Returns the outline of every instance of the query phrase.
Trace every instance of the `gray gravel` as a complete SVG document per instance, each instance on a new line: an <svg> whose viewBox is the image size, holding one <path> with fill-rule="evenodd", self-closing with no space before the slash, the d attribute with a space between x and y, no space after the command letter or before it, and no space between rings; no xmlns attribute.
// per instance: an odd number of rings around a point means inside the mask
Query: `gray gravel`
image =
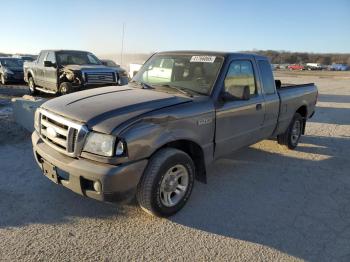
<svg viewBox="0 0 350 262"><path fill-rule="evenodd" d="M320 89L320 100L316 114L307 127L307 132L297 150L290 151L271 140L261 142L216 162L209 170L209 181L207 185L196 183L192 197L186 207L177 215L169 219L161 219L150 217L139 209L136 204L121 206L103 203L81 197L61 187L55 185L42 176L33 159L29 136L12 122L7 129L16 131L20 137L16 139L0 128L0 261L28 260L33 261L68 261L168 260L263 261L286 261L297 260L320 261L350 261L350 91L350 74L349 77L330 78L306 76L300 77L286 76L280 77L286 82L316 82ZM12 121L10 114L6 122Z"/></svg>

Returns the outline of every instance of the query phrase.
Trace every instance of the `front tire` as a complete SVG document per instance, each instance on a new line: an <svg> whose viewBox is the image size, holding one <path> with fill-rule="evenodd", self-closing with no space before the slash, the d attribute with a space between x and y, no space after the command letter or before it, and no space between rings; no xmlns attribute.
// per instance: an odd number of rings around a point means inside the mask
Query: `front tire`
<svg viewBox="0 0 350 262"><path fill-rule="evenodd" d="M187 202L191 194L194 183L195 171L194 163L193 162L189 155L182 151L172 148L165 148L160 150L152 156L138 186L136 196L139 204L143 210L152 215L162 217L168 217L178 212Z"/></svg>
<svg viewBox="0 0 350 262"><path fill-rule="evenodd" d="M282 134L277 136L277 140L279 144L287 146L288 148L292 150L296 148L300 139L303 129L304 122L302 117L299 113L295 113L295 114L290 124L285 133Z"/></svg>
<svg viewBox="0 0 350 262"><path fill-rule="evenodd" d="M59 94L61 95L65 95L73 92L74 90L72 84L68 82L64 82L60 84L59 90Z"/></svg>

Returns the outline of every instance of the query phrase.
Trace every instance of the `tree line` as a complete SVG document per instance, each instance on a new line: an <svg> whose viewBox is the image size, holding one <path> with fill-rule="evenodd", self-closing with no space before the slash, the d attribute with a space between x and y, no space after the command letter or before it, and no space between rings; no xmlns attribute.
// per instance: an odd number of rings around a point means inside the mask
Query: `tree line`
<svg viewBox="0 0 350 262"><path fill-rule="evenodd" d="M248 53L253 53L265 56L267 56L273 64L296 64L315 63L319 63L325 65L329 65L334 63L341 64L346 64L350 65L350 54L342 54L330 53L328 54L300 52L277 51L271 50L255 50L253 51L248 51Z"/></svg>

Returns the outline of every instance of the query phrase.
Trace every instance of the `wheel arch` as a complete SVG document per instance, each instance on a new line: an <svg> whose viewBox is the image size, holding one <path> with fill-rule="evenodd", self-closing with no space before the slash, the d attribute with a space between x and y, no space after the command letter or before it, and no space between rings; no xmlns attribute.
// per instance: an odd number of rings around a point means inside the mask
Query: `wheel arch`
<svg viewBox="0 0 350 262"><path fill-rule="evenodd" d="M195 174L195 178L199 181L205 183L207 182L206 173L206 167L205 162L204 151L200 145L195 142L191 140L185 139L179 139L172 141L168 142L156 150L152 155L159 151L161 149L169 147L171 148L175 148L184 152L188 154L192 159L194 163L196 171Z"/></svg>
<svg viewBox="0 0 350 262"><path fill-rule="evenodd" d="M306 105L304 105L300 106L297 110L296 113L298 113L302 116L303 120L302 134L305 134L306 120L308 116L308 112L307 107Z"/></svg>

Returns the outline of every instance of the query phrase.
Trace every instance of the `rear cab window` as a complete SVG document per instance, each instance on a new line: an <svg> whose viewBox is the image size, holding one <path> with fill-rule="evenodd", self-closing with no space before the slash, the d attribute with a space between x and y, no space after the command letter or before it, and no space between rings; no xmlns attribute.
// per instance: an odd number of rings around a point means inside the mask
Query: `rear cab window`
<svg viewBox="0 0 350 262"><path fill-rule="evenodd" d="M271 67L270 63L266 60L258 60L258 65L261 75L263 90L266 95L271 95L276 93L276 89L275 85L274 76L273 76Z"/></svg>

